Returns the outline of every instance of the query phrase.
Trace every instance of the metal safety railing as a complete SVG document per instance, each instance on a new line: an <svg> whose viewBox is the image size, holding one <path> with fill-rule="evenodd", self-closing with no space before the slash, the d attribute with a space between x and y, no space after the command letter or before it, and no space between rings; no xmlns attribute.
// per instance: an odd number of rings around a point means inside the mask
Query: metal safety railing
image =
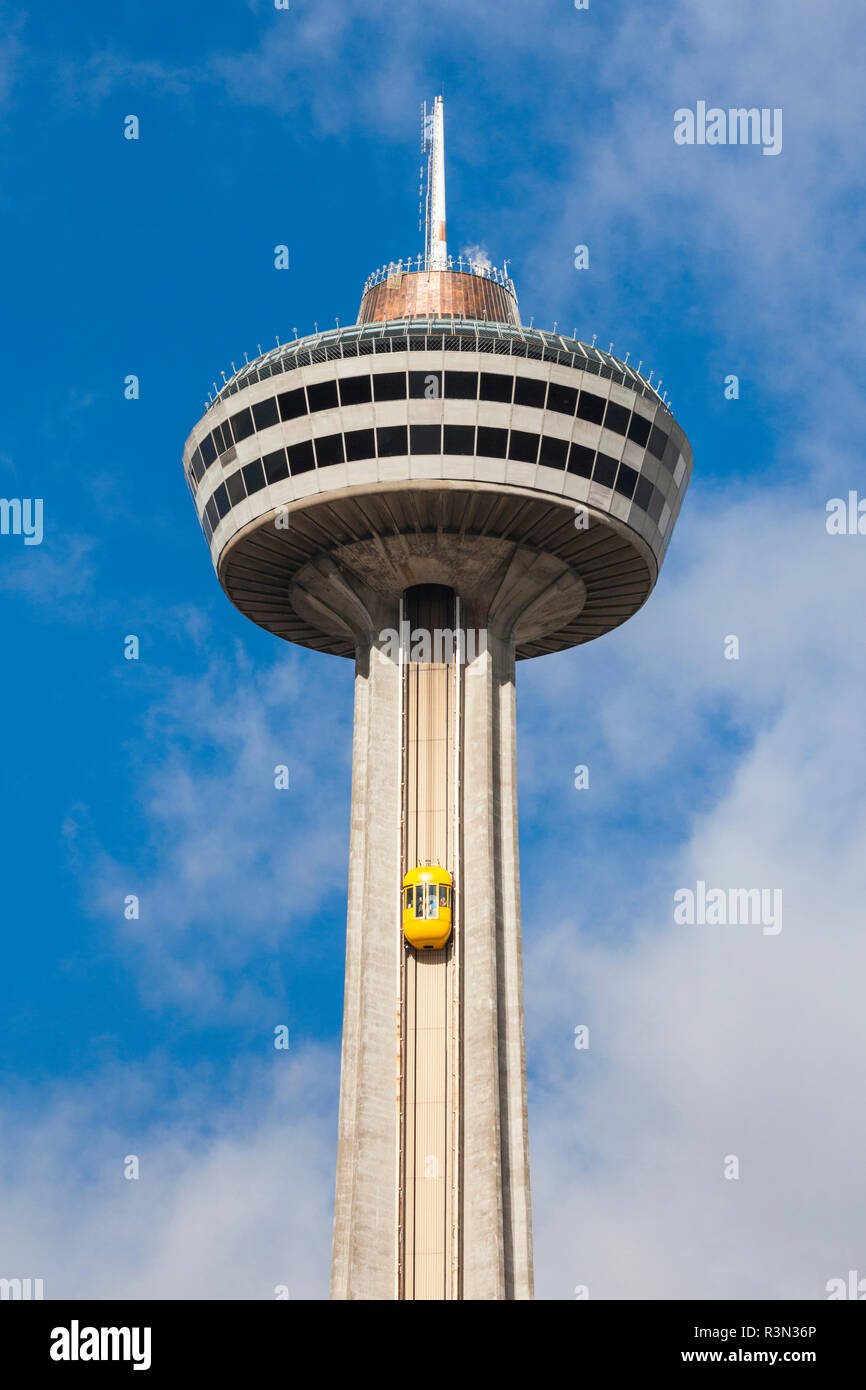
<svg viewBox="0 0 866 1390"><path fill-rule="evenodd" d="M514 283L508 275L506 260L501 268L492 266L488 262L463 256L448 255L446 263L439 263L420 254L415 257L392 261L373 272L364 283L363 293L394 276L404 274L419 274L447 270L451 272L470 275L494 281L516 298Z"/></svg>

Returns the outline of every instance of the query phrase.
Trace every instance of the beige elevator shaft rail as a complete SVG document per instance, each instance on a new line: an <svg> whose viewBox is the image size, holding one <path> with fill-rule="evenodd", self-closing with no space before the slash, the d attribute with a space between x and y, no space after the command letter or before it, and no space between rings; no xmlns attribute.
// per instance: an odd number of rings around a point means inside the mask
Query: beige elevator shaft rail
<svg viewBox="0 0 866 1390"><path fill-rule="evenodd" d="M409 1300L443 1300L458 1297L456 1246L458 1221L457 1098L459 1079L459 1048L455 986L459 943L456 928L444 951L406 949L402 979L402 1075L401 1154L403 1230L400 1297ZM455 872L455 743L458 733L456 695L459 688L454 653L449 649L442 661L410 661L411 646L404 663L404 807L403 838L404 870L430 863ZM411 592L407 608L410 631L453 630L454 595L431 587Z"/></svg>

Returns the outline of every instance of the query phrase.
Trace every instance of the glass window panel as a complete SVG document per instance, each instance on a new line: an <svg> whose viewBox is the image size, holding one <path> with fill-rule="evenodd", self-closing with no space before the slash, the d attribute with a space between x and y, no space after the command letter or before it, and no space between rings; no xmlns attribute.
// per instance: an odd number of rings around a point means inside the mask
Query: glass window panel
<svg viewBox="0 0 866 1390"><path fill-rule="evenodd" d="M593 477L593 481L607 487L612 487L618 466L618 461L600 452L597 456Z"/></svg>
<svg viewBox="0 0 866 1390"><path fill-rule="evenodd" d="M476 400L478 391L478 374L474 372L454 371L445 371L444 393L447 398Z"/></svg>
<svg viewBox="0 0 866 1390"><path fill-rule="evenodd" d="M483 372L480 378L480 398L484 400L510 403L512 398L514 379L510 374L501 373Z"/></svg>
<svg viewBox="0 0 866 1390"><path fill-rule="evenodd" d="M475 451L475 426L453 425L445 424L444 429L444 437L443 450L444 454L473 455Z"/></svg>
<svg viewBox="0 0 866 1390"><path fill-rule="evenodd" d="M593 393L581 389L577 410L577 417L600 425L604 415L605 399Z"/></svg>
<svg viewBox="0 0 866 1390"><path fill-rule="evenodd" d="M567 470L585 478L591 477L595 454L593 450L577 443L571 443Z"/></svg>
<svg viewBox="0 0 866 1390"><path fill-rule="evenodd" d="M633 500L642 510L647 511L649 502L653 491L653 486L649 479L645 477L640 477L636 487Z"/></svg>
<svg viewBox="0 0 866 1390"><path fill-rule="evenodd" d="M217 489L213 497L217 510L220 520L226 515L230 508L230 504L227 489L224 482Z"/></svg>
<svg viewBox="0 0 866 1390"><path fill-rule="evenodd" d="M289 446L287 450L290 470L293 476L311 470L315 467L313 448L311 441L302 441L294 445Z"/></svg>
<svg viewBox="0 0 866 1390"><path fill-rule="evenodd" d="M549 386L547 401L547 409L556 411L574 417L577 401L578 391L571 387L552 382Z"/></svg>
<svg viewBox="0 0 866 1390"><path fill-rule="evenodd" d="M371 383L369 374L340 378L339 387L341 405L346 406L369 402L371 398Z"/></svg>
<svg viewBox="0 0 866 1390"><path fill-rule="evenodd" d="M408 432L406 426L391 426L389 427L379 427L376 431L379 457L392 457L408 453Z"/></svg>
<svg viewBox="0 0 866 1390"><path fill-rule="evenodd" d="M374 429L363 429L345 433L345 453L347 461L374 459L376 455Z"/></svg>
<svg viewBox="0 0 866 1390"><path fill-rule="evenodd" d="M615 481L615 490L630 500L633 495L638 476L637 472L632 468L622 462Z"/></svg>
<svg viewBox="0 0 866 1390"><path fill-rule="evenodd" d="M246 494L242 473L238 470L229 476L226 482L226 486L232 507L245 498Z"/></svg>
<svg viewBox="0 0 866 1390"><path fill-rule="evenodd" d="M650 431L650 422L643 417L637 414L633 414L628 431L628 438L641 447L645 447L647 443Z"/></svg>
<svg viewBox="0 0 866 1390"><path fill-rule="evenodd" d="M551 437L542 437L539 462L544 465L565 470L568 452L568 442Z"/></svg>
<svg viewBox="0 0 866 1390"><path fill-rule="evenodd" d="M274 483L288 477L288 468L286 450L283 448L270 453L264 457L263 464L265 473L268 483Z"/></svg>
<svg viewBox="0 0 866 1390"><path fill-rule="evenodd" d="M514 461L521 461L529 463L535 463L539 445L539 435L512 429L510 437L508 458Z"/></svg>
<svg viewBox="0 0 866 1390"><path fill-rule="evenodd" d="M413 454L433 454L437 455L441 453L441 427L437 425L411 425L410 430L410 449Z"/></svg>
<svg viewBox="0 0 866 1390"><path fill-rule="evenodd" d="M217 447L214 439L213 434L209 434L202 442L200 446L200 451L206 469L212 464L217 455Z"/></svg>
<svg viewBox="0 0 866 1390"><path fill-rule="evenodd" d="M651 428L648 444L649 451L658 459L662 459L668 439L667 435L661 430L656 425Z"/></svg>
<svg viewBox="0 0 866 1390"><path fill-rule="evenodd" d="M234 414L231 418L231 425L235 442L239 442L248 437L254 433L254 424L252 414L248 407Z"/></svg>
<svg viewBox="0 0 866 1390"><path fill-rule="evenodd" d="M373 379L374 398L377 402L397 400L406 398L406 372L386 372L374 374Z"/></svg>
<svg viewBox="0 0 866 1390"><path fill-rule="evenodd" d="M537 408L544 407L547 386L546 382L517 375L515 382L514 403Z"/></svg>
<svg viewBox="0 0 866 1390"><path fill-rule="evenodd" d="M605 427L619 434L625 435L628 425L630 412L628 408L609 400L607 407L604 423Z"/></svg>
<svg viewBox="0 0 866 1390"><path fill-rule="evenodd" d="M265 485L265 478L262 460L256 460L243 467L242 471L248 496L262 489Z"/></svg>
<svg viewBox="0 0 866 1390"><path fill-rule="evenodd" d="M275 397L270 397L252 406L252 411L256 430L263 430L270 427L278 422L279 416L276 399Z"/></svg>
<svg viewBox="0 0 866 1390"><path fill-rule="evenodd" d="M334 408L338 406L338 395L336 382L332 380L322 382L307 386L307 394L310 412Z"/></svg>
<svg viewBox="0 0 866 1390"><path fill-rule="evenodd" d="M507 447L508 431L504 428L486 427L478 426L477 453L478 457L499 458L505 458L507 454Z"/></svg>
<svg viewBox="0 0 866 1390"><path fill-rule="evenodd" d="M323 467L344 462L343 443L342 435L339 433L315 439L316 458L319 467Z"/></svg>
<svg viewBox="0 0 866 1390"><path fill-rule="evenodd" d="M277 397L280 413L280 418L285 421L297 418L307 413L306 400L303 388L299 388L281 394Z"/></svg>

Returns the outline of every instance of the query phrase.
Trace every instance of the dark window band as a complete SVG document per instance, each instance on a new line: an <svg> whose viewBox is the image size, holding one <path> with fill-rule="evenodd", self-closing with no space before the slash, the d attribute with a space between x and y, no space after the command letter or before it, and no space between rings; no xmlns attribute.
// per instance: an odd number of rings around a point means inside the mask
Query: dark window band
<svg viewBox="0 0 866 1390"><path fill-rule="evenodd" d="M567 471L616 491L658 522L666 499L659 489L630 466L578 443L521 431L495 427L452 425L397 425L324 436L274 451L237 469L216 490L205 507L202 523L211 532L234 505L271 483L309 471L339 463L400 456L408 454L473 456L539 464Z"/></svg>

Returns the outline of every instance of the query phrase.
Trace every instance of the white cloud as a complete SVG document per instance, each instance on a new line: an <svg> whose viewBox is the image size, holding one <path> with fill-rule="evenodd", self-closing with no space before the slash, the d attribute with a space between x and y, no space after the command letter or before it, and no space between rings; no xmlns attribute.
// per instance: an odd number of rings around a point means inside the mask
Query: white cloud
<svg viewBox="0 0 866 1390"><path fill-rule="evenodd" d="M249 1059L215 1081L205 1068L184 1074L181 1098L170 1104L161 1098L171 1076L165 1057L132 1068L109 1069L53 1096L19 1094L5 1106L2 1127L3 1222L1 1278L43 1278L45 1298L226 1299L273 1299L275 1286L287 1285L292 1298L327 1298L334 1179L333 1110L337 1054L313 1049L298 1054L265 1052L260 1063ZM139 1158L139 1179L124 1178L124 1161L129 1154ZM159 1118L145 1126L140 1112L154 1106Z"/></svg>
<svg viewBox="0 0 866 1390"><path fill-rule="evenodd" d="M203 674L186 680L145 673L155 691L142 748L139 744L130 797L144 827L144 838L127 857L111 849L88 827L85 809L71 816L65 829L70 852L79 862L83 893L91 909L110 925L118 949L137 970L146 999L152 1004L182 1000L187 1009L235 1019L261 1007L261 999L285 988L274 976L277 961L296 951L315 952L318 920L329 907L340 917L346 891L351 744L352 665L332 657L315 656L287 647L275 665L253 671L239 646L232 661L213 656ZM140 899L140 918L124 920L124 901L132 893ZM275 768L289 767L289 789L275 788ZM243 971L257 961L268 980L255 982ZM336 742L344 751L336 762L332 753ZM332 945L342 953L341 931Z"/></svg>
<svg viewBox="0 0 866 1390"><path fill-rule="evenodd" d="M637 799L648 844L633 858L613 829L597 866L583 837L596 812L577 790L554 803L559 838L538 851L550 870L546 884L524 899L529 1056L534 1075L531 1144L539 1296L568 1299L577 1284L588 1284L594 1298L821 1298L828 1279L864 1264L862 1164L866 1122L854 1100L866 1037L860 994L866 951L863 935L866 752L861 735L866 652L857 634L864 596L862 537L829 538L821 511L764 493L690 517L676 541L678 573L628 627L597 644L593 672L580 680L590 649L556 659L555 681L533 669L521 691L524 745L537 746L545 726L546 760L530 767L530 798L552 774L567 784L576 745L605 772L597 781L601 819ZM759 926L675 926L672 893L701 879L718 887L781 887L785 923L778 937L763 936ZM653 850L652 814L664 822L680 781L691 790L682 811L688 834L672 847ZM728 714L749 734L744 748L718 756ZM743 636L740 662L723 661L721 637L730 630ZM590 1051L573 1048L573 1029L583 1022L591 1027ZM741 1161L740 1181L725 1181L722 1163L732 1153ZM695 792L704 769L712 775L702 797Z"/></svg>

